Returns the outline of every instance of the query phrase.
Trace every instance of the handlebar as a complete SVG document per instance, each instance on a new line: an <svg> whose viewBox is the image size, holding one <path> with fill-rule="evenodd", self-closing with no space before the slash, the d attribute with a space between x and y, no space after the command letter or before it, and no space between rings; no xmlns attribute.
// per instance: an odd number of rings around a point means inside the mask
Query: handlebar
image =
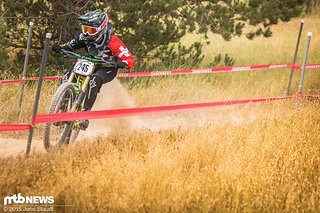
<svg viewBox="0 0 320 213"><path fill-rule="evenodd" d="M66 56L73 57L71 58L84 59L94 63L101 64L105 64L111 67L116 67L116 63L111 61L105 61L97 58L91 57L86 56L75 53L74 52L63 49L61 49L60 53Z"/></svg>

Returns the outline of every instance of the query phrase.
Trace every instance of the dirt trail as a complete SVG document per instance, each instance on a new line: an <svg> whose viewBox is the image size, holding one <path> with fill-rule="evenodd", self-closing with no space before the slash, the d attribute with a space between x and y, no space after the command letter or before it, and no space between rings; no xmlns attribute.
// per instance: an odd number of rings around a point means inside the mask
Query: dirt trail
<svg viewBox="0 0 320 213"><path fill-rule="evenodd" d="M135 102L129 95L125 89L121 85L119 80L116 79L110 83L103 86L98 97L93 110L99 110L121 108L135 107ZM91 138L103 134L107 135L111 131L114 129L120 130L122 129L126 130L136 128L141 128L143 124L142 120L138 117L131 117L127 118L119 118L100 120L96 120L90 121L90 125L88 129L80 134L79 138ZM27 138L23 139L14 139L5 137L0 135L0 157L5 157L19 154L25 152L27 144ZM39 140L33 140L32 146L32 150L39 150L44 151L43 141Z"/></svg>
<svg viewBox="0 0 320 213"><path fill-rule="evenodd" d="M242 111L237 110L232 113L227 113L220 109L218 114L214 113L208 114L207 111L201 111L199 110L188 113L163 114L156 116L138 116L118 118L95 120L90 121L89 127L85 132L81 132L78 139L90 139L97 136L106 135L112 130L123 131L146 129L153 131L180 128L195 128L209 123L212 124L222 125L226 123L241 124L245 122L249 122L255 119L255 113L251 114L251 117L243 117ZM98 110L135 107L136 105L133 99L122 86L117 79L103 86L98 97L93 110ZM0 134L0 157L6 157L12 155L16 155L25 151L27 142L27 138L23 139L13 139L1 138ZM33 140L32 150L44 150L43 144L41 140Z"/></svg>
<svg viewBox="0 0 320 213"><path fill-rule="evenodd" d="M27 145L27 138L25 139L20 139L2 138L0 136L0 157L6 157L14 155L23 154L25 153ZM43 151L45 151L43 145L42 141L37 140L33 140L32 146L32 150Z"/></svg>

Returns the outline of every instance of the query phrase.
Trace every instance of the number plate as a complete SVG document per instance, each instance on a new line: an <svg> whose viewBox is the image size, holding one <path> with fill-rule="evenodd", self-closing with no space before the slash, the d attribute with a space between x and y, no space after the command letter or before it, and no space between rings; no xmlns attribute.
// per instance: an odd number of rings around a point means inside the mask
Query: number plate
<svg viewBox="0 0 320 213"><path fill-rule="evenodd" d="M75 65L73 71L78 74L85 76L87 76L91 74L94 68L94 63L86 60L83 60L79 59Z"/></svg>

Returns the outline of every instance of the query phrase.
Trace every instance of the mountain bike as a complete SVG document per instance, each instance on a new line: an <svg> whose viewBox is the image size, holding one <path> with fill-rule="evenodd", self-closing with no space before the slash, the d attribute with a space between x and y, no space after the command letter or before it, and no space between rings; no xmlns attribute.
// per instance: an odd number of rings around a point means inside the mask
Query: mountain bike
<svg viewBox="0 0 320 213"><path fill-rule="evenodd" d="M92 57L82 55L69 51L61 49L61 53L66 57L76 58L77 60L73 69L69 77L67 82L62 83L58 88L53 97L49 109L49 113L80 112L84 110L83 103L87 93L87 89L90 81L90 77L95 71L96 66L115 67L115 63L110 61L106 61ZM69 144L73 143L76 139L80 131L79 121L67 121L69 122L64 122L46 123L44 131L44 146L46 150L54 149L64 144Z"/></svg>

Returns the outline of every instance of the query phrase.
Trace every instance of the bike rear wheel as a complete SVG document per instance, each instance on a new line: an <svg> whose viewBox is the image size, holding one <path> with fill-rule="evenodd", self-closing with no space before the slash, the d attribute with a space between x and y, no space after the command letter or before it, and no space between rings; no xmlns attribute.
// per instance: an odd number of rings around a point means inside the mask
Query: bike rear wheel
<svg viewBox="0 0 320 213"><path fill-rule="evenodd" d="M46 150L49 150L58 147L63 144L68 144L70 140L70 136L72 135L72 131L74 127L74 122L57 122L55 123L46 123L44 134L44 146ZM66 83L61 84L54 95L49 108L49 113L59 113L68 112L72 109L72 104L76 98L76 92L73 84L68 82L64 82Z"/></svg>

